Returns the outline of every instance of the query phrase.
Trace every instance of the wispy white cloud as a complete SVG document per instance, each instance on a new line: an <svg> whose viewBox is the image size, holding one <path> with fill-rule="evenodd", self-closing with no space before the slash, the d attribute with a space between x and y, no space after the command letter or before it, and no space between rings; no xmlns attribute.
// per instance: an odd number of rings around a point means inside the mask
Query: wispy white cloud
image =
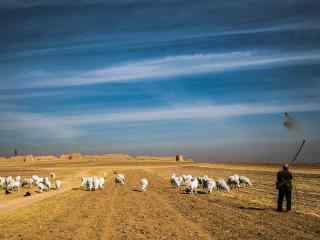
<svg viewBox="0 0 320 240"><path fill-rule="evenodd" d="M257 33L274 32L280 32L293 30L297 30L308 29L308 30L315 29L320 29L320 26L314 22L310 21L304 21L300 22L294 22L285 24L269 25L263 27L253 28L233 29L229 29L225 31L217 32L219 33L209 34L212 36L224 36L232 35L253 34Z"/></svg>
<svg viewBox="0 0 320 240"><path fill-rule="evenodd" d="M42 138L46 139L55 138L65 139L77 137L81 135L81 130L77 129L72 126L64 124L56 117L52 117L45 115L41 114L27 113L3 113L0 117L0 131L12 132L16 132L21 135L24 135L24 137L38 138Z"/></svg>
<svg viewBox="0 0 320 240"><path fill-rule="evenodd" d="M50 97L65 96L66 92L64 91L58 91L46 92L40 91L42 92L37 92L19 93L8 93L0 95L0 100L14 100L30 98Z"/></svg>
<svg viewBox="0 0 320 240"><path fill-rule="evenodd" d="M70 125L101 124L111 122L124 122L147 121L169 120L190 119L203 119L207 118L211 119L224 118L247 115L268 114L286 112L297 112L320 111L320 104L316 103L312 103L310 104L284 105L251 104L243 104L221 105L184 106L180 106L143 111L136 111L113 113L96 114L80 116L64 117L62 120L65 125Z"/></svg>
<svg viewBox="0 0 320 240"><path fill-rule="evenodd" d="M6 101L10 101L22 99L43 98L57 97L70 98L85 96L96 96L94 97L103 96L114 96L119 95L124 93L119 91L117 92L105 92L96 90L86 91L84 90L72 91L72 89L64 90L66 89L61 89L59 90L51 90L47 91L43 90L39 91L17 92L11 93L5 93L1 95L0 96L0 100ZM0 110L1 108L1 103L0 105Z"/></svg>
<svg viewBox="0 0 320 240"><path fill-rule="evenodd" d="M153 59L126 63L95 70L79 73L65 74L60 76L57 74L54 78L52 73L47 73L47 78L43 76L30 82L28 87L47 87L68 86L85 85L114 82L120 82L137 81L170 78L181 76L193 75L228 71L232 70L258 68L265 68L277 66L298 64L310 61L320 61L320 52L305 52L292 54L288 54L248 51L250 52L235 52L219 54L201 54L177 56L171 56L157 59Z"/></svg>
<svg viewBox="0 0 320 240"><path fill-rule="evenodd" d="M147 44L157 48L160 45L174 43L183 40L183 41L187 40L192 41L192 40L235 35L250 35L262 33L276 33L289 31L294 30L320 30L320 23L314 21L306 20L304 21L300 21L282 24L271 24L263 26L257 27L252 27L248 26L244 27L227 27L223 30L217 30L213 32L199 33L194 33L196 34L189 33L185 35L179 35L167 36L167 39L158 38L154 39L148 39ZM69 52L85 49L88 49L88 51L93 48L103 48L108 40L107 38L101 38L99 42L92 40L83 40L79 42L75 42L70 45L54 47L46 47L31 49L25 49L16 51L14 55L10 54L3 54L0 56L0 60L7 60L14 59L17 57L34 57L53 54L59 52L62 54ZM131 43L124 44L124 46L129 48L133 47L137 45L141 45L146 44L145 39L140 41ZM115 47L119 48L119 43L116 43ZM108 42L108 46L115 43ZM40 73L42 72L40 69Z"/></svg>
<svg viewBox="0 0 320 240"><path fill-rule="evenodd" d="M13 131L20 131L31 130L35 133L41 134L45 137L52 138L72 138L81 136L85 132L87 127L107 124L112 123L141 122L148 122L165 120L169 121L176 120L191 119L195 120L200 119L221 119L242 116L281 113L286 111L289 112L305 112L320 111L320 103L300 103L302 104L282 105L277 104L272 105L264 104L244 104L222 105L177 106L169 108L161 108L157 109L136 111L93 114L85 113L73 116L54 116L38 114L22 113L9 113L1 116L0 121L0 130Z"/></svg>

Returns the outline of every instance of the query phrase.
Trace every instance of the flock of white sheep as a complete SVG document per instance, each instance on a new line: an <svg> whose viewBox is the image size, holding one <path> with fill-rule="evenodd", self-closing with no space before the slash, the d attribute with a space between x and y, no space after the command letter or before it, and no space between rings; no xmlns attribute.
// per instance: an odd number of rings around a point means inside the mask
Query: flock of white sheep
<svg viewBox="0 0 320 240"><path fill-rule="evenodd" d="M201 176L183 175L179 176L173 173L170 178L170 183L180 192L182 188L185 193L197 193L198 189L203 189L207 194L217 190L229 192L233 188L239 189L241 187L253 186L249 178L245 176L233 175L228 178L227 181L221 178L217 180L212 179L207 176ZM54 184L54 189L59 190L62 184L61 180L57 180L54 173L50 173L50 177L41 177L34 175L29 178L21 178L21 176L11 177L13 176L1 177L0 175L0 188L5 189L7 193L17 191L21 188L30 188L35 185L38 189L38 192L50 191ZM85 176L81 178L81 189L89 191L95 191L104 188L105 178L96 176ZM116 174L114 177L115 184L124 185L126 180L125 176L122 174ZM147 189L149 182L145 177L140 180L139 190L143 192Z"/></svg>
<svg viewBox="0 0 320 240"><path fill-rule="evenodd" d="M58 190L60 189L62 184L61 180L55 179L55 175L53 172L51 175L50 173L50 178L48 177L42 177L35 175L31 177L22 178L21 176L11 177L13 176L0 176L0 188L5 189L6 193L10 193L18 191L22 188L32 188L33 186L37 187L39 193L40 192L49 191L53 189Z"/></svg>
<svg viewBox="0 0 320 240"><path fill-rule="evenodd" d="M105 180L104 177L91 176L81 177L81 188L88 191L93 191L101 189L104 187ZM122 174L116 174L114 178L115 184L124 185L126 180L125 176ZM149 184L148 180L146 178L142 178L140 181L140 191L144 192L147 188Z"/></svg>
<svg viewBox="0 0 320 240"><path fill-rule="evenodd" d="M219 190L223 191L230 192L230 189L234 188L238 189L245 186L253 186L249 178L245 176L233 175L228 178L227 181L221 178L217 180L212 179L205 175L205 176L200 177L189 175L184 175L178 176L175 174L171 174L170 181L173 186L175 186L177 191L181 191L181 187L187 193L197 193L198 189L201 188L207 193L211 193L211 192Z"/></svg>
<svg viewBox="0 0 320 240"><path fill-rule="evenodd" d="M245 176L233 175L228 178L227 181L221 178L217 180L212 179L207 176L198 177L190 175L185 175L177 176L176 174L172 174L170 178L170 183L175 187L177 191L181 191L182 187L186 193L196 193L201 187L207 194L219 190L229 192L233 188L239 189L241 187L253 186L249 178ZM102 189L105 181L103 177L89 176L91 177L82 177L81 188L85 190L92 191ZM125 175L121 174L116 174L114 177L115 184L124 185L126 181ZM149 184L149 181L145 178L141 178L139 187L141 192L146 191Z"/></svg>

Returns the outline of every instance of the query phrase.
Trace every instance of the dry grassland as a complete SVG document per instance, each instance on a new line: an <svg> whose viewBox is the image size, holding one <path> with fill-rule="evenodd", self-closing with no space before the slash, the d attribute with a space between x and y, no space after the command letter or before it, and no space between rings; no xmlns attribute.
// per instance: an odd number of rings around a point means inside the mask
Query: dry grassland
<svg viewBox="0 0 320 240"><path fill-rule="evenodd" d="M2 159L0 163L0 176L9 175L16 176L47 175L51 172L55 172L58 179L62 179L63 185L61 190L38 194L32 189L32 197L22 197L28 189L22 189L16 193L5 195L3 190L0 190L0 239L23 239L27 240L50 239L196 239L320 239L320 166L296 166L292 169L295 179L294 210L290 213L278 213L274 211L276 196L274 185L275 175L279 167L274 165L234 164L209 164L184 162L178 163L171 159L141 157L135 158L122 154L117 155L87 156L74 160L42 158L32 162L23 162L22 160ZM248 176L255 186L228 193L216 192L209 195L200 192L196 195L179 193L169 184L169 176L174 172L178 174L207 175L214 178L225 177L235 173ZM102 191L88 192L79 189L81 175L106 175L106 185ZM112 180L114 171L126 174L127 181L124 186L115 186ZM139 179L145 176L151 184L145 193L137 191Z"/></svg>

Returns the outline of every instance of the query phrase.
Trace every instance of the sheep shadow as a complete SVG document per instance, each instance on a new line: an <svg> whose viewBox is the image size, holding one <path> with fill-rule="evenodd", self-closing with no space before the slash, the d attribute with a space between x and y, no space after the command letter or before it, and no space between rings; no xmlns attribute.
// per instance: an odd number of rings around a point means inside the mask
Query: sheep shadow
<svg viewBox="0 0 320 240"><path fill-rule="evenodd" d="M195 193L192 194L195 195L207 195L208 193L204 191L199 191L199 190ZM193 193L190 192L184 191L180 191L177 193L184 195L190 195Z"/></svg>
<svg viewBox="0 0 320 240"><path fill-rule="evenodd" d="M179 194L184 195L191 195L191 193L183 191L184 192L178 192Z"/></svg>
<svg viewBox="0 0 320 240"><path fill-rule="evenodd" d="M208 193L204 191L197 191L197 194L203 195L207 195Z"/></svg>
<svg viewBox="0 0 320 240"><path fill-rule="evenodd" d="M91 192L95 192L98 190L94 190L90 191L87 189L79 187L74 187L73 189L72 187L72 191L78 191Z"/></svg>
<svg viewBox="0 0 320 240"><path fill-rule="evenodd" d="M35 190L34 193L39 194L46 193L50 191L45 191Z"/></svg>
<svg viewBox="0 0 320 240"><path fill-rule="evenodd" d="M243 210L258 211L264 211L269 210L267 208L259 207L250 207L240 206L237 208Z"/></svg>
<svg viewBox="0 0 320 240"><path fill-rule="evenodd" d="M134 189L131 191L136 192L141 192L139 193L145 192L138 189Z"/></svg>

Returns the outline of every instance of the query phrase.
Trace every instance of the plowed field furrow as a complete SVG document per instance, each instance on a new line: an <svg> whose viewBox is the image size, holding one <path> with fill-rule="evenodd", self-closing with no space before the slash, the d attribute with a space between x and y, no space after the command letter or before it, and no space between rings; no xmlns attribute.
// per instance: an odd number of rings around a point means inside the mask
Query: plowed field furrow
<svg viewBox="0 0 320 240"><path fill-rule="evenodd" d="M109 185L102 191L89 192L78 189L71 190L59 196L48 199L39 203L34 204L27 209L23 209L23 219L12 217L12 221L8 220L6 224L0 223L1 229L5 229L0 233L0 239L87 239L111 239L111 226L110 215L111 217L113 191L113 185ZM15 231L18 225L20 231Z"/></svg>
<svg viewBox="0 0 320 240"><path fill-rule="evenodd" d="M115 201L114 210L112 214L113 224L113 239L209 239L208 235L201 227L185 218L175 209L171 207L168 203L163 200L162 196L156 192L157 186L154 181L154 176L147 175L142 171L136 171L136 173L132 172L125 172L128 180L128 184L124 186L116 186L118 193ZM139 188L138 185L140 178L139 176L147 176L151 184L150 188L145 192L139 192Z"/></svg>
<svg viewBox="0 0 320 240"><path fill-rule="evenodd" d="M237 199L230 199L223 193L215 193L208 195L198 194L198 196L191 196L183 194L177 194L174 189L163 188L160 196L167 197L167 201L184 214L188 218L200 224L210 232L214 239L224 239L228 238L249 239L276 239L287 236L286 234L290 234L291 239L313 239L320 236L316 229L320 224L319 219L309 216L308 219L310 223L308 226L305 226L305 221L298 214L280 215L269 208L262 205L257 208L262 210L250 210L250 206L245 209L247 204ZM168 185L168 181L162 178L157 180L164 185ZM270 231L270 226L269 222L272 222L273 231ZM224 232L223 236L219 235L222 230ZM309 227L309 231L304 229Z"/></svg>

